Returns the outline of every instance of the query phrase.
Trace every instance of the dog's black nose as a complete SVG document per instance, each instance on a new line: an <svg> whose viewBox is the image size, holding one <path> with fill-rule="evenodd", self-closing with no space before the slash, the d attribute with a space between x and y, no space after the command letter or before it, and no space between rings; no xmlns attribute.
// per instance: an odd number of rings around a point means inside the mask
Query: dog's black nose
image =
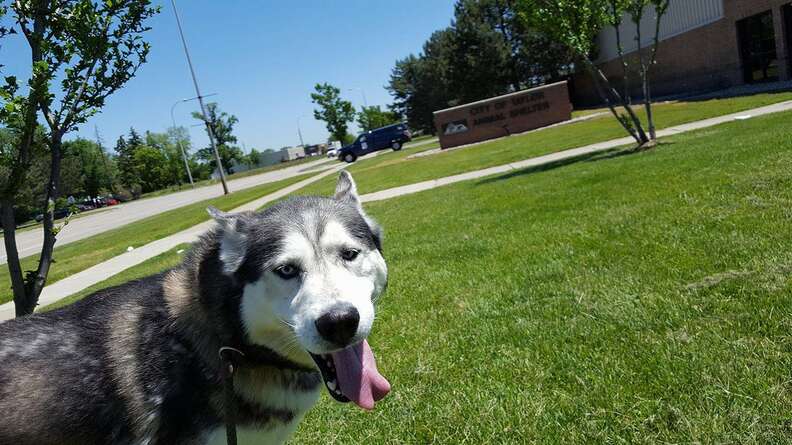
<svg viewBox="0 0 792 445"><path fill-rule="evenodd" d="M349 304L345 304L334 307L330 310L318 318L315 322L318 331L322 338L339 346L347 346L356 334L360 318L359 313L355 307Z"/></svg>

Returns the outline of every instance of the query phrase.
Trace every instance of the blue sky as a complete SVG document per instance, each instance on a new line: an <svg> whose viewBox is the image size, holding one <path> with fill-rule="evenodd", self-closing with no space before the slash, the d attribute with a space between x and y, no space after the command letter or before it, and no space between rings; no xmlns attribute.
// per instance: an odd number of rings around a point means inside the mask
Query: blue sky
<svg viewBox="0 0 792 445"><path fill-rule="evenodd" d="M362 102L361 87L370 105L386 105L392 101L385 88L395 60L417 52L432 32L449 25L453 14L453 0L366 1L362 0L327 1L179 0L177 4L203 94L219 93L208 100L217 101L222 109L240 118L235 133L248 149L276 148L298 144L297 127L299 117L305 143L325 142L328 134L323 123L313 120L309 94L317 82L328 82L342 89L342 94L358 108ZM195 96L169 1L162 2L162 13L149 22L153 29L145 36L152 45L149 61L125 87L110 98L102 112L80 128L77 134L93 139L96 125L108 148L112 148L117 137L133 126L138 130L164 131L170 125L170 106L179 99ZM11 36L0 50L0 63L4 64L3 74L25 75L30 54L17 36ZM198 109L197 101L176 106L177 125L195 125L188 112ZM209 143L201 127L190 127L194 148Z"/></svg>

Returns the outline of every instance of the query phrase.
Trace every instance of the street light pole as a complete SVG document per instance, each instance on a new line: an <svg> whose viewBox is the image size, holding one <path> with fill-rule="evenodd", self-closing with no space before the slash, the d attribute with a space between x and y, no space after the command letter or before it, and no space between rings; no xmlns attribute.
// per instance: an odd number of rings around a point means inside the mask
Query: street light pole
<svg viewBox="0 0 792 445"><path fill-rule="evenodd" d="M301 132L300 123L300 119L305 116L299 116L297 120L297 124L298 134L300 141L301 146L304 148L305 146L303 140L303 138Z"/></svg>
<svg viewBox="0 0 792 445"><path fill-rule="evenodd" d="M171 0L172 5L176 19L179 32L195 89L197 98L200 104L202 114L218 168L219 173L224 192L224 194L228 194L229 192L224 171L215 140L214 133L207 115L206 108L201 94L189 53L186 41L184 36L176 6L175 0Z"/></svg>
<svg viewBox="0 0 792 445"><path fill-rule="evenodd" d="M186 153L181 143L181 140L176 135L176 143L180 150L184 161L186 172L187 170L189 180L192 188L195 187L192 175L189 166L187 158ZM178 101L173 104L170 110L172 121L172 126L175 135L176 128L176 124L174 114L174 110L176 106L180 103L185 102L192 99L183 99Z"/></svg>
<svg viewBox="0 0 792 445"><path fill-rule="evenodd" d="M183 158L190 183L193 188L195 187L194 182L188 162L186 152L183 147L181 143L180 139L176 138L176 143L180 150ZM172 125L175 131L176 127L176 123L174 113L175 108L178 104L187 102L198 99L198 97L191 97L193 98L182 99L178 101L173 104L170 110L172 121ZM217 93L211 93L202 97L209 97L217 95Z"/></svg>
<svg viewBox="0 0 792 445"><path fill-rule="evenodd" d="M364 88L357 87L349 89L349 91L359 90L361 93L363 99L363 103L366 108L368 108L367 100L366 98L365 91L362 89Z"/></svg>

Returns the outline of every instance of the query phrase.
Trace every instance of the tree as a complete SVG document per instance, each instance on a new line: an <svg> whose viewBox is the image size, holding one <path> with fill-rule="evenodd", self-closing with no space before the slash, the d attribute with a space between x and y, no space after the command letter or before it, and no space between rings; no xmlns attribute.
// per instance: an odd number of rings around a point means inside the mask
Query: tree
<svg viewBox="0 0 792 445"><path fill-rule="evenodd" d="M115 164L107 155L102 147L96 142L81 138L78 138L72 141L64 142L64 162L71 160L77 163L80 181L79 191L63 187L62 193L74 195L80 191L89 196L95 197L113 190L116 178ZM61 178L65 179L70 176L64 173Z"/></svg>
<svg viewBox="0 0 792 445"><path fill-rule="evenodd" d="M451 29L452 40L450 51L454 54L448 58L450 87L459 103L466 103L503 94L510 90L519 90L522 85L522 77L518 69L509 39L512 33L507 28L504 15L507 7L505 0L459 0L455 6L454 24ZM500 22L504 27L501 33L490 21Z"/></svg>
<svg viewBox="0 0 792 445"><path fill-rule="evenodd" d="M360 112L357 115L357 119L358 125L363 131L367 131L400 122L398 114L392 111L382 110L380 106L376 105L377 106L362 107Z"/></svg>
<svg viewBox="0 0 792 445"><path fill-rule="evenodd" d="M642 82L642 89L647 120L647 124L650 140L656 140L656 131L653 117L652 106L652 101L650 81L650 73L651 69L656 63L657 52L659 44L662 18L668 10L670 0L631 0L628 6L628 10L632 21L636 28L636 36L638 51L638 57ZM642 35L641 26L643 15L645 10L650 7L654 10L655 16L655 24L652 44L649 50L649 54L645 57L641 35Z"/></svg>
<svg viewBox="0 0 792 445"><path fill-rule="evenodd" d="M454 56L454 37L452 28L434 32L428 41L424 44L423 53L417 56L411 55L397 62L392 71L388 86L386 87L394 98L393 110L406 118L412 128L434 133L434 127L433 112L460 103L453 92L450 69L450 61Z"/></svg>
<svg viewBox="0 0 792 445"><path fill-rule="evenodd" d="M481 83L482 77L479 73L490 72L489 82L494 91L514 91L529 87L559 80L566 76L572 62L569 52L564 46L554 42L542 33L528 26L522 21L517 13L514 0L459 0L455 6L454 25L458 55L452 62L452 73L465 88L475 88L477 83ZM495 94L486 92L475 96L478 100ZM468 73L472 66L480 67L477 73Z"/></svg>
<svg viewBox="0 0 792 445"><path fill-rule="evenodd" d="M147 0L119 0L100 2L88 0L20 0L11 4L12 30L23 35L31 51L31 74L26 95L19 94L19 84L16 78L8 76L2 89L3 111L0 117L2 124L15 129L19 134L16 154L9 164L10 175L13 179L2 193L2 224L17 317L32 313L46 281L59 228L54 226L54 207L60 193L59 188L63 155L63 137L100 111L106 99L133 77L148 55L149 47L142 37L147 28L144 23L159 10ZM50 170L45 193L44 240L36 270L24 273L21 268L15 240L14 207L19 185L24 181L31 157L39 110L47 126L46 145L50 161ZM61 86L59 92L49 90L52 84ZM0 29L3 35L8 29Z"/></svg>
<svg viewBox="0 0 792 445"><path fill-rule="evenodd" d="M146 132L146 146L156 148L161 155L163 164L161 170L163 186L172 185L176 185L180 187L182 183L187 181L184 166L184 162L179 148L173 141L169 133L162 133ZM145 173L141 171L141 177ZM137 166L140 170L140 165Z"/></svg>
<svg viewBox="0 0 792 445"><path fill-rule="evenodd" d="M142 183L139 172L134 161L134 155L136 150L144 144L139 135L134 128L130 128L128 137L125 140L122 134L116 142L115 151L117 154L117 158L120 180L125 187L130 190L139 190Z"/></svg>
<svg viewBox="0 0 792 445"><path fill-rule="evenodd" d="M232 165L232 161L242 161L243 155L241 149L234 145L238 140L233 134L233 127L238 121L237 117L220 111L217 103L212 102L206 105L209 126L214 135L218 152L224 171L229 172ZM214 152L210 145L198 151L198 156L209 164L213 170L216 168L216 161L214 157ZM204 122L203 114L199 111L191 113L194 118Z"/></svg>
<svg viewBox="0 0 792 445"><path fill-rule="evenodd" d="M654 64L659 39L660 21L669 3L665 0L521 0L518 7L521 16L527 24L541 30L558 42L569 48L592 77L596 89L600 97L627 132L642 146L655 137L651 117L649 126L652 130L648 136L632 106L629 89L629 71L623 50L620 28L625 14L629 14L637 28L638 48L647 112L651 116L651 102L649 83L649 64L645 63L640 40L640 21L645 7L650 3L656 6L656 18L655 41L650 58L650 63ZM623 92L619 93L607 77L593 61L595 38L602 29L609 26L613 27L616 32L617 48L623 69ZM617 104L625 109L626 114L619 113L616 109Z"/></svg>
<svg viewBox="0 0 792 445"><path fill-rule="evenodd" d="M421 53L396 61L387 88L395 100L391 109L407 119L411 127L434 133L433 112L450 106L474 101L562 79L569 73L572 66L571 53L567 48L553 41L534 27L529 26L519 15L514 0L458 0L455 5L452 26L435 32L424 45Z"/></svg>
<svg viewBox="0 0 792 445"><path fill-rule="evenodd" d="M141 180L142 191L146 193L158 190L167 186L169 177L168 166L168 160L160 149L147 145L142 145L134 152L134 163L139 172Z"/></svg>
<svg viewBox="0 0 792 445"><path fill-rule="evenodd" d="M341 99L340 94L340 89L327 83L314 85L316 92L311 94L311 98L313 103L318 105L319 109L314 110L314 118L325 122L328 131L334 139L344 142L349 138L348 133L348 124L354 120L355 112L351 102Z"/></svg>
<svg viewBox="0 0 792 445"><path fill-rule="evenodd" d="M259 165L260 159L262 153L254 148L245 156L245 162L250 168L254 168Z"/></svg>

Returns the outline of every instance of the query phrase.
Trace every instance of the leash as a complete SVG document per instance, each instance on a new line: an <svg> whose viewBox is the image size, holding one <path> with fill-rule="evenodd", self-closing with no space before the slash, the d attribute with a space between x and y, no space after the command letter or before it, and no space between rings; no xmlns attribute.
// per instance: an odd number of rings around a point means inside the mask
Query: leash
<svg viewBox="0 0 792 445"><path fill-rule="evenodd" d="M246 353L237 348L226 346L221 346L218 351L221 364L221 376L223 387L223 394L225 409L224 419L226 431L227 445L237 445L237 433L236 429L237 417L237 410L236 395L234 389L234 375L238 367L246 363L262 363L287 369L306 372L314 372L312 369L293 363L267 348L244 348Z"/></svg>
<svg viewBox="0 0 792 445"><path fill-rule="evenodd" d="M227 442L228 445L237 445L236 420L236 399L233 378L236 370L234 357L244 358L245 354L239 350L228 346L224 346L219 349L218 353L223 366L222 367L221 375L223 382L225 413L225 423Z"/></svg>

